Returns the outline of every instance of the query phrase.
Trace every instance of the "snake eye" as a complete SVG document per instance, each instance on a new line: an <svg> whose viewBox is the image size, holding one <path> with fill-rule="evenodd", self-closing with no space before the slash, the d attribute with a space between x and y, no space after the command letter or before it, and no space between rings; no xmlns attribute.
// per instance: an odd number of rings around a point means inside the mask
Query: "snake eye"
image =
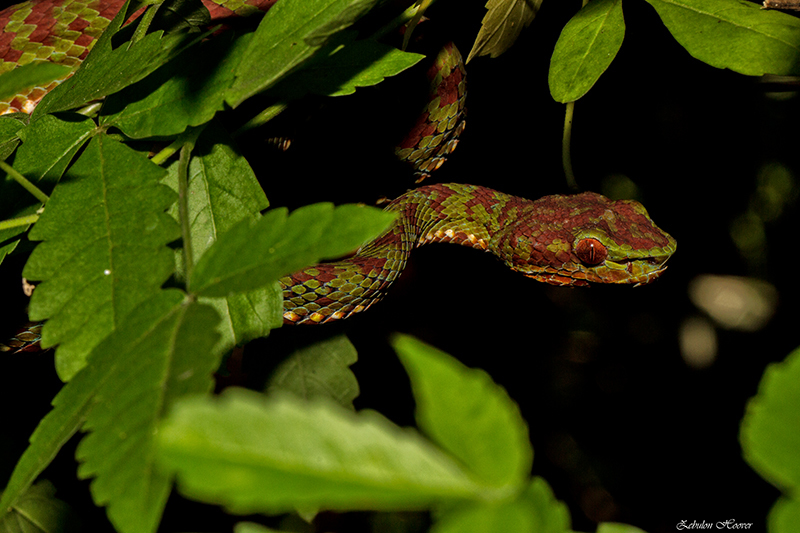
<svg viewBox="0 0 800 533"><path fill-rule="evenodd" d="M586 238L579 241L575 247L575 253L580 260L585 264L591 266L597 265L603 262L606 258L608 254L606 247L599 241L593 238Z"/></svg>

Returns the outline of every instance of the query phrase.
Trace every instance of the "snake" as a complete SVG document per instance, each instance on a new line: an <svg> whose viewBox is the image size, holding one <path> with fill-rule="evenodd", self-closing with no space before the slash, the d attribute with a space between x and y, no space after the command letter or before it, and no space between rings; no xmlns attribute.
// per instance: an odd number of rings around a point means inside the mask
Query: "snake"
<svg viewBox="0 0 800 533"><path fill-rule="evenodd" d="M547 196L533 201L480 186L451 183L428 185L406 192L385 208L397 214L395 222L386 231L344 260L312 266L280 278L284 299L284 324L318 324L350 317L382 299L405 266L413 248L435 242L451 242L491 252L509 268L537 281L564 286L584 286L590 283L647 284L660 276L676 247L676 241L652 222L642 204L631 200L612 201L596 193ZM78 68L100 34L124 4L123 0L31 0L0 11L0 74L33 61L48 60ZM457 145L465 124L466 73L461 56L454 44L448 43L436 54L427 72L430 90L427 103L414 126L394 148L398 158L409 163L419 182L441 166ZM277 0L203 0L213 24L267 10ZM0 102L0 114L18 112L31 113L40 99L72 73L43 87L33 87ZM0 350L31 351L38 345L40 323L30 323Z"/></svg>
<svg viewBox="0 0 800 533"><path fill-rule="evenodd" d="M655 225L642 204L633 200L612 200L593 192L570 195L549 195L534 201L496 191L482 186L452 183L423 186L405 193L385 208L397 214L395 221L384 233L361 247L353 256L341 261L319 264L284 277L280 281L284 294L284 324L317 324L346 318L363 311L382 298L403 270L413 249L428 243L449 242L490 252L512 270L534 280L557 286L586 286L593 283L645 285L658 278L666 269L666 262L676 250L676 240Z"/></svg>

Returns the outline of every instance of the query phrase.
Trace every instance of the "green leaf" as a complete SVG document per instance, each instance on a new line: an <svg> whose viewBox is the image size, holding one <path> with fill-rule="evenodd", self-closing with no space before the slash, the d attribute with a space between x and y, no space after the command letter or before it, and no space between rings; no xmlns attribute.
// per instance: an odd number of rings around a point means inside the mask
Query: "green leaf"
<svg viewBox="0 0 800 533"><path fill-rule="evenodd" d="M578 100L592 87L612 62L620 48L624 38L625 28L621 0L593 0L577 13L567 24L562 31L554 50L551 60L548 80L551 94L556 101L563 103Z"/></svg>
<svg viewBox="0 0 800 533"><path fill-rule="evenodd" d="M16 147L20 141L18 134L21 129L25 127L27 117L22 118L19 113L14 115L8 115L0 116L0 160L6 160Z"/></svg>
<svg viewBox="0 0 800 533"><path fill-rule="evenodd" d="M213 126L205 129L199 139L190 159L188 171L188 214L195 261L203 255L208 248L219 236L241 220L257 220L260 211L268 207L269 203L254 173L248 163L234 148L232 139L222 130ZM282 323L282 294L275 285L267 285L249 293L238 293L222 298L202 298L203 302L213 305L222 318L219 326L223 341L229 345L242 344L255 338L266 336L272 328L280 327ZM168 172L164 182L177 192L178 161L168 167ZM177 250L175 256L179 272L183 272L181 251ZM178 221L178 207L176 203L168 212Z"/></svg>
<svg viewBox="0 0 800 533"><path fill-rule="evenodd" d="M133 28L121 28L130 14L130 0L128 0L95 43L92 50L72 77L59 85L44 97L32 115L37 119L45 114L72 109L114 93L140 80L160 67L196 39L183 31L167 34L162 31L156 31L146 35L136 42L122 44L112 49L112 37L122 29L122 32L131 33Z"/></svg>
<svg viewBox="0 0 800 533"><path fill-rule="evenodd" d="M391 341L410 377L416 405L416 418L419 428L445 450L461 460L471 472L487 483L513 491L518 489L529 475L534 451L530 445L527 426L521 416L518 407L508 396L504 389L493 382L488 374L481 370L467 368L450 356L410 336L398 335Z"/></svg>
<svg viewBox="0 0 800 533"><path fill-rule="evenodd" d="M0 263L2 263L6 256L12 253L16 248L20 241L20 236L26 232L31 224L2 229L0 232ZM22 217L35 214L41 206L41 204L35 204L21 210L13 214L13 218Z"/></svg>
<svg viewBox="0 0 800 533"><path fill-rule="evenodd" d="M31 240L43 240L32 253L24 269L24 277L41 282L30 301L31 320L49 319L43 328L42 345L46 347L61 343L56 353L56 367L60 377L68 381L84 364L86 356L134 307L157 291L174 270L172 253L166 245L179 236L178 227L164 211L174 200L175 194L159 182L164 171L137 152L102 135L93 139L54 191L43 214L30 233Z"/></svg>
<svg viewBox="0 0 800 533"><path fill-rule="evenodd" d="M276 280L281 276L295 271L324 259L332 259L353 251L360 245L387 227L395 215L370 207L355 205L345 205L335 208L328 202L301 207L288 216L285 209L273 209L258 221L244 220L220 237L196 264L189 282L190 292L202 296L223 296L236 292L253 290Z"/></svg>
<svg viewBox="0 0 800 533"><path fill-rule="evenodd" d="M757 395L749 401L741 426L739 435L745 460L765 479L788 494L795 494L800 488L800 389L797 385L800 381L800 348L793 351L783 362L768 366L762 378Z"/></svg>
<svg viewBox="0 0 800 533"><path fill-rule="evenodd" d="M359 387L355 376L349 367L357 361L357 353L355 348L346 336L342 334L309 345L296 350L278 366L270 378L267 391L273 392L277 390L288 391L304 399L328 398L349 409L354 409L353 400L359 395Z"/></svg>
<svg viewBox="0 0 800 533"><path fill-rule="evenodd" d="M761 9L760 5L738 0L647 0L656 10L667 28L678 42L694 57L710 65L720 68L727 68L745 75L762 75L768 73L782 75L800 74L800 20L786 13Z"/></svg>
<svg viewBox="0 0 800 533"><path fill-rule="evenodd" d="M187 198L194 257L197 261L221 234L225 233L242 220L257 220L260 212L268 207L269 203L255 174L246 159L237 151L231 138L219 127L209 127L204 130L198 140L189 163ZM163 182L178 193L178 160L169 166ZM178 207L174 204L168 212L178 221Z"/></svg>
<svg viewBox="0 0 800 533"><path fill-rule="evenodd" d="M91 354L87 364L53 399L54 408L40 423L31 438L31 443L18 463L0 502L0 510L13 504L36 477L50 462L64 443L79 429L90 432L79 444L76 455L80 461L79 477L96 477L90 488L96 504L106 505L109 518L120 533L155 531L171 485L170 477L154 467L154 437L157 422L176 399L184 395L208 392L213 384L211 374L218 365L222 353L211 351L216 342L215 323L218 318L211 307L192 302L180 291L173 289L160 292L137 307Z"/></svg>
<svg viewBox="0 0 800 533"><path fill-rule="evenodd" d="M60 116L46 115L31 124L24 132L24 141L17 151L14 160L14 168L34 183L45 181L50 183L43 189L48 193L54 184L59 180L77 152L91 137L95 132L95 125L91 119L78 115L65 115Z"/></svg>
<svg viewBox="0 0 800 533"><path fill-rule="evenodd" d="M219 111L225 107L224 96L234 79L233 70L249 40L250 35L238 36L233 32L227 32L188 50L157 72L143 80L111 96L102 111L109 116L102 117L102 124L117 127L132 138L140 138L177 135L190 126L199 126L209 121Z"/></svg>
<svg viewBox="0 0 800 533"><path fill-rule="evenodd" d="M339 96L353 94L358 87L365 87L378 84L386 78L396 75L414 65L424 58L423 55L404 52L390 46L370 40L363 40L349 43L330 54L325 54L324 58L316 59L324 53L319 53L314 59L305 64L303 68L288 78L279 90L290 98L298 98L307 92L329 96Z"/></svg>
<svg viewBox="0 0 800 533"><path fill-rule="evenodd" d="M295 508L367 509L416 508L441 500L476 496L480 488L448 457L437 450L412 430L402 430L375 412L354 413L328 401L305 402L289 395L269 399L244 389L228 388L219 399L195 398L179 402L158 433L160 456L165 466L176 471L179 490L190 498L221 504L235 513L291 511Z"/></svg>
<svg viewBox="0 0 800 533"><path fill-rule="evenodd" d="M13 70L5 73L0 77L0 100L6 100L23 91L37 86L42 87L46 87L50 82L62 78L71 72L73 68L69 66L53 63L49 61L36 61L17 67Z"/></svg>
<svg viewBox="0 0 800 533"><path fill-rule="evenodd" d="M543 0L488 0L485 6L488 11L482 21L482 25L467 59L467 63L474 57L486 55L497 57L510 48L519 36L522 30L532 22Z"/></svg>
<svg viewBox="0 0 800 533"><path fill-rule="evenodd" d="M569 509L564 504L556 500L549 486L543 479L538 477L533 479L523 492L517 498L500 501L499 503L478 505L472 503L441 513L430 532L435 533L571 533Z"/></svg>
<svg viewBox="0 0 800 533"><path fill-rule="evenodd" d="M331 36L352 24L375 4L375 0L301 0L276 3L266 14L242 55L241 60L235 71L236 80L225 98L231 106L236 107L248 98L270 87L308 59L324 45Z"/></svg>
<svg viewBox="0 0 800 533"><path fill-rule="evenodd" d="M56 490L50 481L44 480L37 483L24 492L7 514L0 519L0 530L4 533L31 533L35 532L48 533L58 533L69 530L68 526L72 513L68 505L55 497Z"/></svg>
<svg viewBox="0 0 800 533"><path fill-rule="evenodd" d="M791 533L796 530L798 522L800 524L800 501L786 497L780 497L770 511L767 520L769 533Z"/></svg>

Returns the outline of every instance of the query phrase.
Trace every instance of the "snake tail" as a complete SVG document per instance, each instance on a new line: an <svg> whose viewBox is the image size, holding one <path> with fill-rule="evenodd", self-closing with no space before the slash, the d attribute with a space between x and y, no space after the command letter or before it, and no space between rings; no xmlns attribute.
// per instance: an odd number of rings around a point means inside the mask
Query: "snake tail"
<svg viewBox="0 0 800 533"><path fill-rule="evenodd" d="M415 247L434 242L450 242L490 252L511 269L533 279L553 285L584 286L591 282L640 285L650 283L665 271L665 264L676 248L676 241L654 224L641 204L631 200L612 201L596 193L548 196L532 201L479 186L459 184L436 184L412 190L390 203L385 210L398 213L396 221L386 232L360 248L353 256L341 261L319 264L281 278L284 300L284 322L288 324L316 324L344 318L365 310L381 299L404 268L411 252Z"/></svg>

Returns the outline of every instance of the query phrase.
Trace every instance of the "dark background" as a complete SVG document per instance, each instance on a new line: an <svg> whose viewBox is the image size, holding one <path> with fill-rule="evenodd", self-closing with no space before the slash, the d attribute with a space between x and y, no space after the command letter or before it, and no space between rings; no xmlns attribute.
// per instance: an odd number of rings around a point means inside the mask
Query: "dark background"
<svg viewBox="0 0 800 533"><path fill-rule="evenodd" d="M485 369L518 402L529 425L535 452L533 473L544 476L570 508L575 530L594 531L596 521L622 521L654 533L674 531L679 520L751 522L754 531L764 531L766 514L779 494L743 461L737 435L747 400L754 395L765 365L782 359L800 343L791 302L797 300L795 236L798 228L793 186L781 215L765 224L765 241L745 255L731 237L732 224L756 202L760 171L769 163L778 163L793 173L797 168L796 93L770 94L778 87L694 60L672 37L646 2L625 2L626 37L619 55L594 88L576 104L572 150L575 172L582 189L613 194L615 177L627 176L656 223L677 238L678 248L664 277L643 288L595 286L587 290L554 288L527 280L506 270L490 256L467 248L439 245L417 250L405 274L384 302L340 327L358 347L360 360L354 367L363 391L357 405L376 408L400 423L413 424L407 381L386 339L394 330L412 334L458 357L467 365ZM515 47L499 58L476 58L468 66L468 123L458 150L431 181L474 183L530 198L568 192L560 163L564 106L551 100L547 83L549 59L559 33L580 2L547 2ZM706 316L689 300L689 283L702 273L753 277L773 283L779 296L776 313L765 327L753 333L717 328L718 350L712 365L697 370L685 362L679 348L679 331L686 318ZM305 158L299 154L286 171L302 183L310 175L323 191L315 200L367 202L398 187L390 163L360 166L346 155L352 144L338 144L319 170L296 170ZM484 12L481 3L437 2L429 17L452 32L464 56L468 53ZM292 205L307 187L268 187L273 205ZM342 125L363 124L364 117L345 114ZM284 328L275 337L307 335Z"/></svg>
<svg viewBox="0 0 800 533"><path fill-rule="evenodd" d="M739 423L767 364L783 359L799 342L792 302L797 301L796 186L786 197L786 209L765 227L765 238L754 254L743 255L731 237L731 223L750 209L757 190L759 170L772 161L796 172L798 99L790 92L777 99L760 80L713 68L694 59L672 39L649 4L632 0L624 3L627 31L620 54L594 88L576 104L572 152L576 176L582 189L608 193L624 175L659 226L677 238L678 248L664 277L643 288L595 286L589 289L561 289L539 284L508 271L488 254L454 246L438 245L419 249L388 298L367 313L333 326L284 328L245 349L245 369L253 379L280 359L280 352L310 337L346 332L360 353L355 368L362 392L356 405L377 409L400 424L413 425L413 404L404 372L387 342L391 332L408 332L454 355L467 365L485 369L518 403L529 426L535 453L533 474L544 476L571 511L575 530L594 531L596 521L624 521L654 533L674 531L679 520L753 522L752 531L764 531L766 514L779 493L743 463L738 437ZM545 1L540 13L513 48L498 59L476 58L468 66L468 121L459 149L429 182L462 182L483 185L529 198L568 192L561 167L561 138L565 106L552 101L547 84L549 58L561 28L580 7L580 2ZM285 155L265 148L262 132L243 139L243 151L255 168L273 205L295 207L315 201L372 203L381 196L394 197L413 185L409 176L380 145L405 93L405 81L393 81L383 88L359 90L359 97L307 106L313 118L283 117L296 141ZM712 365L698 370L685 363L679 348L679 328L687 318L705 315L689 300L688 284L700 274L755 276L774 285L780 298L774 317L762 330L747 332L717 328L718 354ZM48 410L47 388L58 390L51 362L30 357L7 362L6 373L17 388L8 394L31 411L11 413L7 425L24 436L4 445L4 455L18 457L38 419ZM437 30L453 39L466 57L485 11L482 2L438 1L429 14ZM47 475L56 482L60 493L95 530L103 526L104 512L91 506L87 483L75 481L74 443L63 450ZM219 511L174 497L167 506L164 531L224 531L230 527ZM375 524L375 516L356 514L322 517L324 529L358 531ZM410 531L427 525L424 516L397 515L390 530Z"/></svg>

